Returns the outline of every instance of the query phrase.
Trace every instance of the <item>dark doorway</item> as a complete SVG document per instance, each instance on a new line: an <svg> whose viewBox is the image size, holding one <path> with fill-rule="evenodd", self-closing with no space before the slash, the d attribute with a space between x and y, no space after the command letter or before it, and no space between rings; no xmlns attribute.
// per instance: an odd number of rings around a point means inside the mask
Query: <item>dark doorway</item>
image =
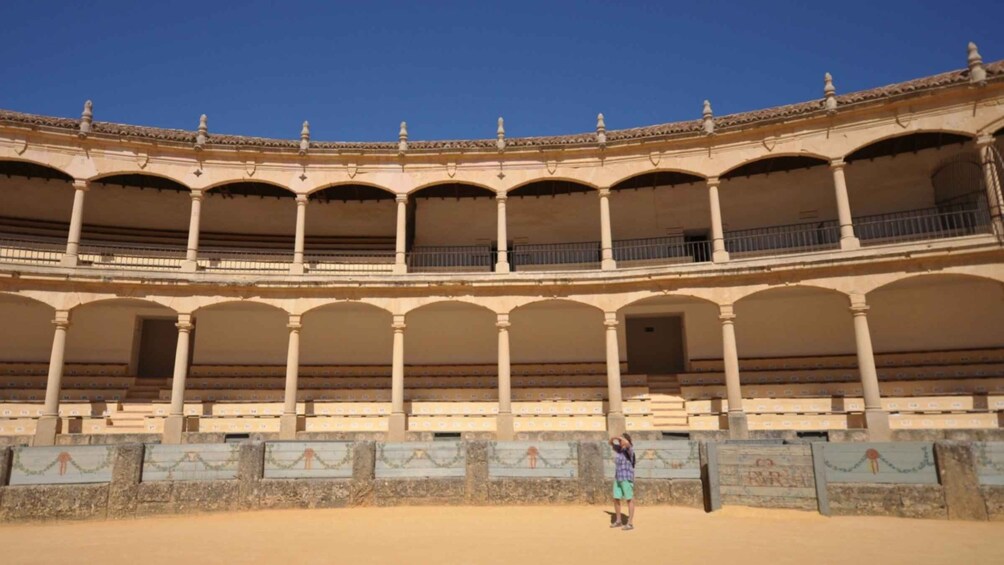
<svg viewBox="0 0 1004 565"><path fill-rule="evenodd" d="M139 362L138 360L137 376L141 378L167 378L173 375L174 358L176 352L178 331L175 326L176 320L172 319L163 319L151 318L142 320L140 339Z"/></svg>
<svg viewBox="0 0 1004 565"><path fill-rule="evenodd" d="M683 372L685 363L684 354L682 316L645 316L645 317L627 317L627 333L628 369L631 374L674 374Z"/></svg>

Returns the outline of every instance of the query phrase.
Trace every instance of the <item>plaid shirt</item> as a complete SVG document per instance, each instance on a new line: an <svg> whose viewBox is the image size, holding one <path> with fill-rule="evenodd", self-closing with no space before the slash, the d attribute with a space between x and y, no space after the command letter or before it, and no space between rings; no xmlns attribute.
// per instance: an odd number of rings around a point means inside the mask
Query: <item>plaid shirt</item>
<svg viewBox="0 0 1004 565"><path fill-rule="evenodd" d="M623 449L619 452L614 451L615 459L615 480L620 481L634 481L635 476L633 467L630 460L631 448Z"/></svg>

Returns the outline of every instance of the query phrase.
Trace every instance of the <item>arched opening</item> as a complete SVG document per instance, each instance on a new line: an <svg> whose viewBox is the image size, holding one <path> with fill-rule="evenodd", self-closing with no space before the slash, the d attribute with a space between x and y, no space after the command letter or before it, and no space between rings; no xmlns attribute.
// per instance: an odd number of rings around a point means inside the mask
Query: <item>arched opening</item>
<svg viewBox="0 0 1004 565"><path fill-rule="evenodd" d="M396 219L395 194L384 189L364 184L344 184L323 188L310 194L306 214L304 260L309 272L341 271L390 271L394 262L395 251Z"/></svg>
<svg viewBox="0 0 1004 565"><path fill-rule="evenodd" d="M40 415L46 387L49 356L53 340L53 308L41 302L22 296L0 292L0 436L28 436L35 432L35 419Z"/></svg>
<svg viewBox="0 0 1004 565"><path fill-rule="evenodd" d="M990 227L987 199L982 177L970 164L979 164L981 160L971 136L935 131L911 133L880 140L857 149L845 157L847 187L853 213L855 233L863 245L869 245L970 235L989 231Z"/></svg>
<svg viewBox="0 0 1004 565"><path fill-rule="evenodd" d="M246 270L287 272L293 257L297 210L294 193L283 187L263 182L240 181L221 184L207 190L201 208L199 263L201 268L214 271L218 270L237 271Z"/></svg>
<svg viewBox="0 0 1004 565"><path fill-rule="evenodd" d="M780 155L765 157L744 163L722 174L719 195L726 249L734 258L834 249L839 246L839 226L833 179L827 160L817 156L803 155Z"/></svg>
<svg viewBox="0 0 1004 565"><path fill-rule="evenodd" d="M369 367L380 371L380 376L387 377L384 388L390 388L389 380L392 351L392 315L387 311L368 304L356 302L341 302L312 309L303 315L301 320L303 327L300 340L300 356L301 374L310 374L310 366L327 367L347 366L360 367Z"/></svg>
<svg viewBox="0 0 1004 565"><path fill-rule="evenodd" d="M410 272L489 272L495 268L497 245L497 221L495 192L483 187L462 183L449 183L430 186L414 191L409 199L408 268Z"/></svg>
<svg viewBox="0 0 1004 565"><path fill-rule="evenodd" d="M598 268L600 261L600 231L599 202L596 190L588 185L568 180L540 180L523 185L508 192L507 233L512 242L509 258L513 270L561 270Z"/></svg>
<svg viewBox="0 0 1004 565"><path fill-rule="evenodd" d="M0 261L14 263L58 263L65 251L73 199L72 177L54 168L29 162L0 160L0 198L4 202L0 214L0 242Z"/></svg>
<svg viewBox="0 0 1004 565"><path fill-rule="evenodd" d="M711 237L709 206L704 178L690 173L674 171L658 171L634 176L619 182L611 187L611 222L614 258L620 266L639 266L649 264L683 263L711 261L710 241Z"/></svg>

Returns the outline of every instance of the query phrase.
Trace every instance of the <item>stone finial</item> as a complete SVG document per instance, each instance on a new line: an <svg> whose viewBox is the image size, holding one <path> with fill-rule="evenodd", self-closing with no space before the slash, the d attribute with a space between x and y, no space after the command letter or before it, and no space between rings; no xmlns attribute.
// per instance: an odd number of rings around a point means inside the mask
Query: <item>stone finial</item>
<svg viewBox="0 0 1004 565"><path fill-rule="evenodd" d="M400 154L406 153L408 149L408 135L407 126L406 122L402 121L400 125L399 136L399 145L398 149Z"/></svg>
<svg viewBox="0 0 1004 565"><path fill-rule="evenodd" d="M506 145L505 136L504 121L502 117L498 117L497 137L497 141L496 143L498 151L501 152L505 150Z"/></svg>
<svg viewBox="0 0 1004 565"><path fill-rule="evenodd" d="M203 114L200 117L195 147L198 150L202 150L207 142L208 134L207 115Z"/></svg>
<svg viewBox="0 0 1004 565"><path fill-rule="evenodd" d="M710 102L709 100L704 100L703 105L703 130L705 135L710 135L714 133L715 126L713 118L713 114Z"/></svg>
<svg viewBox="0 0 1004 565"><path fill-rule="evenodd" d="M983 85L986 81L986 72L983 66L982 58L975 43L969 41L968 48L968 66L970 73L970 82L973 84Z"/></svg>
<svg viewBox="0 0 1004 565"><path fill-rule="evenodd" d="M596 132L597 142L601 147L605 147L607 141L606 134L606 129L604 117L602 113L599 113L597 117Z"/></svg>
<svg viewBox="0 0 1004 565"><path fill-rule="evenodd" d="M78 135L82 138L86 137L90 133L93 120L93 104L91 100L87 100L84 104L80 122Z"/></svg>
<svg viewBox="0 0 1004 565"><path fill-rule="evenodd" d="M309 122L304 120L302 127L300 136L300 140L299 153L302 155L306 154L309 149L310 141L310 135Z"/></svg>
<svg viewBox="0 0 1004 565"><path fill-rule="evenodd" d="M824 97L825 99L824 106L828 114L832 114L836 113L837 109L836 91L831 74L828 71L824 76Z"/></svg>

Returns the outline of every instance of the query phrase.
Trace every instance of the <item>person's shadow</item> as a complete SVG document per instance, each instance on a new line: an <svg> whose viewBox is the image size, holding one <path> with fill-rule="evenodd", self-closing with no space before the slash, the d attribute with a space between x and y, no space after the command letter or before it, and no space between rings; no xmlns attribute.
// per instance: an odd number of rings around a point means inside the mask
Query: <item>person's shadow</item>
<svg viewBox="0 0 1004 565"><path fill-rule="evenodd" d="M612 525L618 521L616 513L612 511L604 511L609 517L609 524ZM619 523L623 524L627 524L628 516L625 514L621 513L619 517Z"/></svg>

